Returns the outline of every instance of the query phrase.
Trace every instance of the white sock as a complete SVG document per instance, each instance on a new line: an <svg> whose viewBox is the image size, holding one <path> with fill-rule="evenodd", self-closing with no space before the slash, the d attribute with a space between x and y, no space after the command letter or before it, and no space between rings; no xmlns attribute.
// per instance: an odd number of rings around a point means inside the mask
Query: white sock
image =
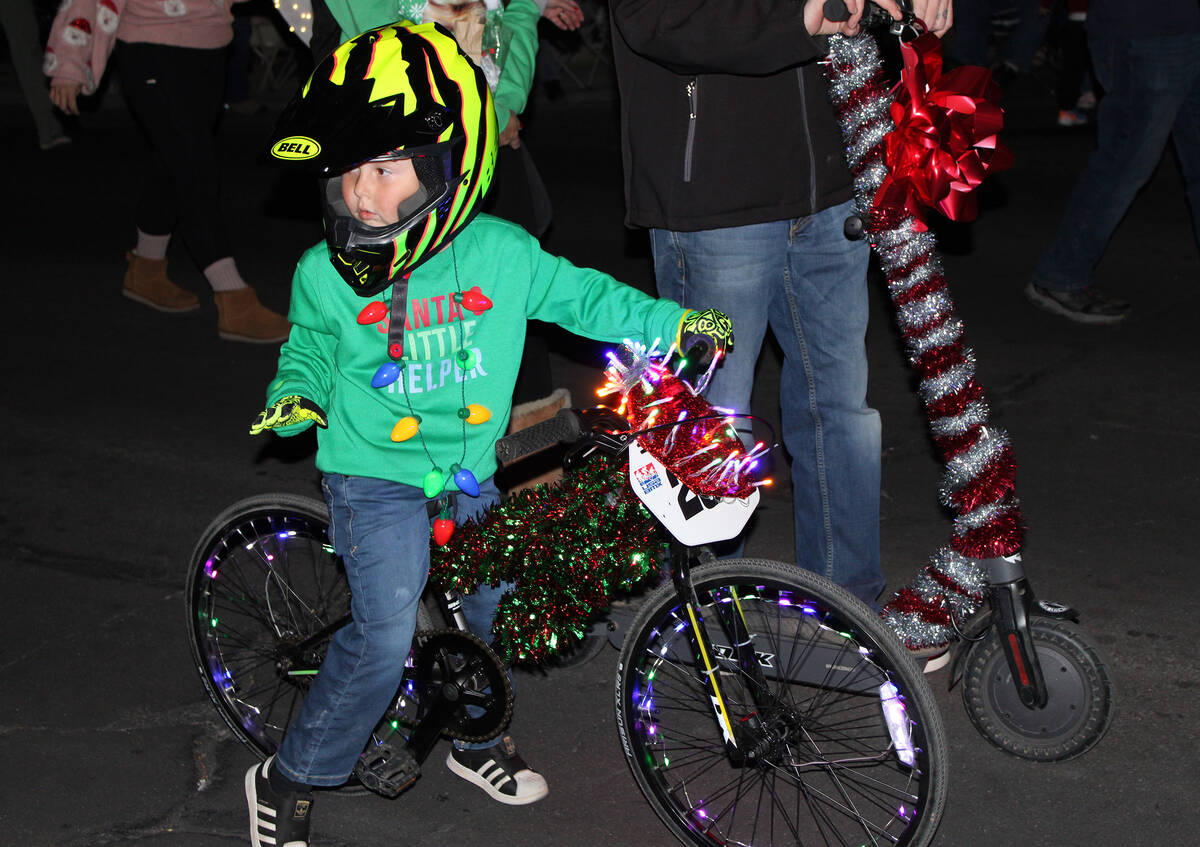
<svg viewBox="0 0 1200 847"><path fill-rule="evenodd" d="M167 248L172 234L160 235L152 235L137 229L137 242L133 252L140 257L153 260L162 260L166 258Z"/></svg>
<svg viewBox="0 0 1200 847"><path fill-rule="evenodd" d="M232 257L226 257L212 263L202 271L214 291L230 291L248 287L246 283L241 276Z"/></svg>

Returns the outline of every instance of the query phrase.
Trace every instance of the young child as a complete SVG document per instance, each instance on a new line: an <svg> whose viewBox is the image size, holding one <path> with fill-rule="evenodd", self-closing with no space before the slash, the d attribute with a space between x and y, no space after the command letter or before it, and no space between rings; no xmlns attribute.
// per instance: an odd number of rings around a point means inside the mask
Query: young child
<svg viewBox="0 0 1200 847"><path fill-rule="evenodd" d="M475 213L491 179L498 131L486 80L439 24L385 26L354 37L317 66L303 90L281 116L271 154L281 160L312 167L320 177L327 240L305 252L295 273L289 319L294 324L252 434L272 430L286 437L318 424L317 459L329 508L331 541L345 562L354 621L336 633L315 681L276 755L249 770L245 782L253 844L307 845L312 787L344 783L400 683L428 568L431 500L448 499L458 522L478 515L496 500L494 444L505 432L528 317L544 320L595 340L691 341L696 337L721 350L733 340L728 322L721 313L689 311L542 252L536 240L515 224ZM523 762L506 736L481 749L456 744L446 765L502 803L525 804L546 796L546 782ZM500 589L484 589L464 599L471 629L487 640Z"/></svg>

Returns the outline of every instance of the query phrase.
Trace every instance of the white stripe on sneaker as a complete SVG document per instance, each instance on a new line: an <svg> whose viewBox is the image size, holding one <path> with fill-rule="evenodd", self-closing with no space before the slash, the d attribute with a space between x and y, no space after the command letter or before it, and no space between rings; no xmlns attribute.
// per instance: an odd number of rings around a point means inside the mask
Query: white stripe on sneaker
<svg viewBox="0 0 1200 847"><path fill-rule="evenodd" d="M476 772L498 790L508 781L512 781L512 779L496 762L490 761L480 767Z"/></svg>

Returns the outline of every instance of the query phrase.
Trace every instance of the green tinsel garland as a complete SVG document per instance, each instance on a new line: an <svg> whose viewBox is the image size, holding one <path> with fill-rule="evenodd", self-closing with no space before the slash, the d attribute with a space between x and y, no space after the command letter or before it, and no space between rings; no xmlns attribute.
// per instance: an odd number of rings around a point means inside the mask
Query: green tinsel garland
<svg viewBox="0 0 1200 847"><path fill-rule="evenodd" d="M516 493L491 509L482 522L460 525L447 545L432 548L430 577L454 592L469 593L481 584L514 583L501 599L493 627L496 652L509 661L541 661L553 654L566 637L581 637L596 617L608 607L611 595L636 584L661 560L665 545L659 526L632 493L627 482L627 464L597 459L555 484Z"/></svg>

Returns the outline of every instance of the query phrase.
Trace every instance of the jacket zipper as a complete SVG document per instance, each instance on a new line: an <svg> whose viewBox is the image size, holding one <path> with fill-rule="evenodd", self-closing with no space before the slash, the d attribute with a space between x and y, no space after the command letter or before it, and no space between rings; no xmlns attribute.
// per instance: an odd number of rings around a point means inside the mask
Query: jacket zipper
<svg viewBox="0 0 1200 847"><path fill-rule="evenodd" d="M692 162L697 112L698 86L698 80L694 78L686 84L689 109L689 120L684 155L683 180L686 184L691 181Z"/></svg>
<svg viewBox="0 0 1200 847"><path fill-rule="evenodd" d="M807 108L805 86L802 69L797 67L796 73L800 96L801 123L804 129L805 144L808 154L809 162L810 214L815 212L817 203L817 168L816 157L807 114Z"/></svg>

